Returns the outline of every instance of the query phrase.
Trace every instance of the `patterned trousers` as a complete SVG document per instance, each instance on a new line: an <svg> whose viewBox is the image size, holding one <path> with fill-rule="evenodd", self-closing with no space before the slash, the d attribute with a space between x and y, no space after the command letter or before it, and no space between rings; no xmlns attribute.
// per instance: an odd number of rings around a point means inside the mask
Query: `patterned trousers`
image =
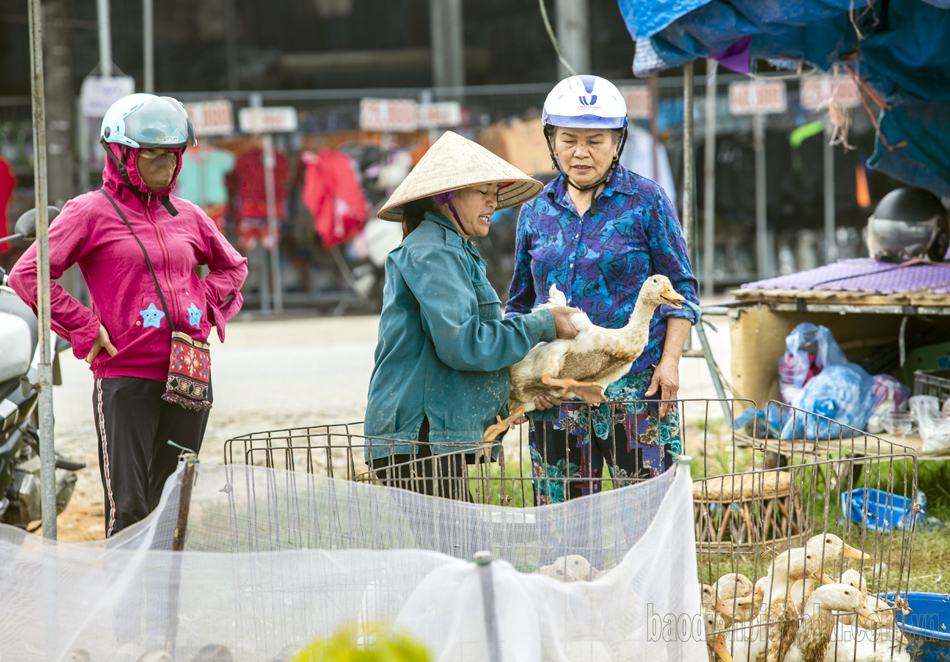
<svg viewBox="0 0 950 662"><path fill-rule="evenodd" d="M572 402L562 405L559 420L532 423L529 435L531 450L535 505L557 503L600 491L604 480L603 469L605 462L615 488L658 476L671 467L673 458L681 452L679 410L674 403L666 417L661 420L659 416L659 396L645 397L654 371L653 367L625 377L606 388L608 404L592 407Z"/></svg>

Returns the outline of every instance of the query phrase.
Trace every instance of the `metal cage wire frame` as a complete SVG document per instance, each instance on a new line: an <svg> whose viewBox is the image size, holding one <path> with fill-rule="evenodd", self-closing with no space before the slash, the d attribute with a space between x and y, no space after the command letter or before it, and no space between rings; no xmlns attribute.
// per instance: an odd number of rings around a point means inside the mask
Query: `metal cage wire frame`
<svg viewBox="0 0 950 662"><path fill-rule="evenodd" d="M874 597L891 591L898 595L909 589L913 537L917 513L917 457L914 449L838 423L829 418L771 401L764 410L779 412L777 430L803 431L807 434L784 439L760 419L753 419L751 434L734 432L733 458L743 458L720 476L711 476L706 456L700 472L705 478L694 481L694 504L700 576L707 584L704 599L707 619L718 598L725 597L728 611L745 617L729 626L706 620L711 651L717 637L724 636L737 660L753 659L754 640L764 643L772 637L779 650L786 650L799 629L814 623L802 609L815 584L810 580L793 590L797 575L789 575L775 593L789 598L778 603L778 610L765 605L745 611L739 608L741 595L762 580L770 584L770 562L761 556L764 549L776 554L802 545L819 556L819 569L840 583L849 567L857 571L848 578L871 597L882 627L861 618L836 615L835 638L829 643L843 656L850 650L853 659L863 642L880 651L901 650L904 644L893 628L904 618L901 601L883 602ZM864 559L846 559L847 546L853 547ZM903 499L909 506L902 516L898 508ZM791 601L795 606L792 612L782 610ZM790 570L792 555L784 557Z"/></svg>
<svg viewBox="0 0 950 662"><path fill-rule="evenodd" d="M851 564L865 580L868 595L908 591L915 517L894 520L894 505L904 498L917 513L917 458L914 449L774 401L766 406L779 410L779 431L789 422L792 429L803 428L814 438L780 439L759 420L753 418L751 435L737 430L722 415L727 410L732 417L751 400L675 400L678 418L671 427L679 434L682 453L692 456L693 494L698 567L702 582L713 587L713 603L721 595L732 600L731 611L737 613L738 572L747 575L750 585L769 575L770 557L806 544L813 538L829 534L871 558L848 564L841 547L820 548L821 569L837 581ZM562 407L575 413L564 439L563 457L570 455L570 445L589 447L594 437L603 454L585 453L586 466L562 476L536 476L526 424L490 446L493 462L476 461L470 443L451 448L442 458L465 458L466 477L447 470L425 451L400 458L388 457L390 468L403 471L398 477L371 470L364 459L371 449L390 446L395 440L364 436L360 422L253 433L225 442L225 462L267 466L339 478L404 487L434 495L506 506L530 506L553 485L559 486L565 499L571 498L571 486L580 485L584 494L649 480L649 470L637 476L622 475L615 459L626 432L628 448L644 450L657 447L653 434L623 423L657 401L614 401L599 409L601 433L607 421L606 439L599 436L591 406L569 401ZM766 607L758 620L710 630L709 636L752 637L775 629L783 646L792 631L785 626L803 624L802 618L770 616ZM892 623L902 618L899 602L882 607ZM596 549L581 550L594 563L601 553ZM870 634L875 641L887 634L883 629ZM795 580L788 578L784 592L787 596ZM466 479L470 494L463 495Z"/></svg>

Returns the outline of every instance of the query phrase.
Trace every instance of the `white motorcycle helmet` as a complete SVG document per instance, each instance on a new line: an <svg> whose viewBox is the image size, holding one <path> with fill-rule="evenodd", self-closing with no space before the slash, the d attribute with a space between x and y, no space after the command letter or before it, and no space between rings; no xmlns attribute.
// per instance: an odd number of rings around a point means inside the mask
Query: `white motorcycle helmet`
<svg viewBox="0 0 950 662"><path fill-rule="evenodd" d="M625 145L628 121L626 103L618 88L606 79L591 75L575 75L560 81L547 96L543 107L542 120L545 136L554 168L564 174L556 157L553 145L553 139L557 127L590 129L601 128L622 130L617 156L604 179L587 187L578 187L565 175L565 180L575 188L582 191L597 187L611 177Z"/></svg>
<svg viewBox="0 0 950 662"><path fill-rule="evenodd" d="M168 149L182 149L182 154L188 146L198 145L193 124L182 103L171 97L161 97L145 93L135 93L124 97L113 103L104 116L100 131L100 141L108 156L115 164L123 178L132 186L125 164L109 147L109 143L122 145L123 156L126 148L139 149L161 148ZM161 202L173 216L178 214L167 195L161 198Z"/></svg>
<svg viewBox="0 0 950 662"><path fill-rule="evenodd" d="M160 148L184 148L197 145L195 129L183 105L177 100L171 97L161 97L144 93L136 93L124 97L113 103L107 111L101 124L100 139L101 143L114 143L137 149Z"/></svg>

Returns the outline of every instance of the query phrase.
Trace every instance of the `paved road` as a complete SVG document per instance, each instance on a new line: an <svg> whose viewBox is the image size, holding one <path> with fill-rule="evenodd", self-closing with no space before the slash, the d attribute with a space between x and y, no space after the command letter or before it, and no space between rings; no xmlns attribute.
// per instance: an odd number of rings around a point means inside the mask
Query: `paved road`
<svg viewBox="0 0 950 662"><path fill-rule="evenodd" d="M225 440L245 433L336 422L351 422L363 419L376 342L378 316L234 322L227 327L227 342L221 345L214 336L212 350L214 403L200 457L202 462L220 463ZM63 384L54 390L57 448L89 464L81 473L71 507L60 517L61 540L78 540L102 537L102 496L98 473L97 445L91 405L93 379L85 363L64 355ZM681 365L681 398L715 397L706 363L699 359L684 359ZM715 356L728 375L729 355L728 329L725 320L716 320L719 333L708 332ZM710 408L711 416L721 417L718 408Z"/></svg>

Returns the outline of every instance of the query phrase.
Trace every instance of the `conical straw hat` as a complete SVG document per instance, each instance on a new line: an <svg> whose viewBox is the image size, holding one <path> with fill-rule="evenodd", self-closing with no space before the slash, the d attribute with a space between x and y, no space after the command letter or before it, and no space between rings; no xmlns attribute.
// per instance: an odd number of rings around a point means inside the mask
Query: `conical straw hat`
<svg viewBox="0 0 950 662"><path fill-rule="evenodd" d="M449 130L435 142L405 179L397 188L378 214L381 219L399 222L403 220L402 205L429 196L475 185L498 182L510 185L500 190L498 196L498 210L508 208L524 202L536 196L543 188L542 184L483 147Z"/></svg>

